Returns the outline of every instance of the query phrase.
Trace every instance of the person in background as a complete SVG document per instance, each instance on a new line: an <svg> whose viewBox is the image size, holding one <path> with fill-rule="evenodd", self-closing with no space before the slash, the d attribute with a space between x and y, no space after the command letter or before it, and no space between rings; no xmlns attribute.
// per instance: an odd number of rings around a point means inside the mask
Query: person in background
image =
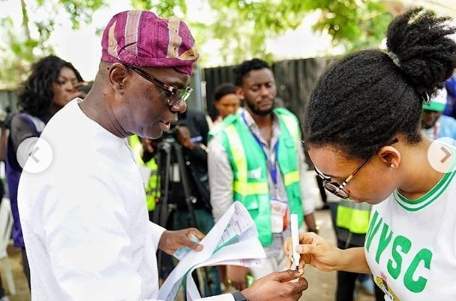
<svg viewBox="0 0 456 301"><path fill-rule="evenodd" d="M443 112L444 115L456 118L456 74L452 74L454 75L448 79L445 83L445 87L447 91L447 104L444 111Z"/></svg>
<svg viewBox="0 0 456 301"><path fill-rule="evenodd" d="M219 124L228 116L237 112L240 107L240 101L239 97L236 92L236 86L230 83L224 83L217 87L214 94L214 106L218 113L218 117L214 120L213 125L215 126Z"/></svg>
<svg viewBox="0 0 456 301"><path fill-rule="evenodd" d="M170 200L176 203L176 209L173 215L173 222L172 229L180 229L191 226L195 226L206 235L211 230L214 225L214 220L211 207L208 177L207 156L207 143L209 131L209 126L204 113L193 110L189 110L179 115L179 119L176 129L176 135L177 141L182 148L182 153L185 164L185 168L191 195L193 197L192 206L193 216L190 212L186 201L183 186L182 177L177 177L180 179L171 182L170 191ZM217 294L221 294L220 277L217 267L208 267L207 272L208 280L203 293L206 296ZM192 218L194 216L196 224L193 224Z"/></svg>
<svg viewBox="0 0 456 301"><path fill-rule="evenodd" d="M82 95L78 88L83 81L82 77L76 68L70 63L56 56L52 55L41 59L32 66L32 72L23 84L18 96L18 112L11 117L9 126L9 134L7 143L6 164L6 174L13 218L13 225L12 236L15 245L21 249L23 269L28 281L30 288L30 273L25 246L22 233L20 218L18 210L17 199L18 184L21 176L23 162L18 161L17 153L18 149L22 142L29 138L35 137L39 137L45 126L52 116L67 104L71 100Z"/></svg>
<svg viewBox="0 0 456 301"><path fill-rule="evenodd" d="M453 117L447 116L442 114L446 106L447 102L447 92L446 88L438 90L437 95L432 95L430 101L423 103L423 110L421 120L422 133L429 138L433 140L446 137L456 140L456 121Z"/></svg>
<svg viewBox="0 0 456 301"><path fill-rule="evenodd" d="M0 110L0 168L4 169L4 163L6 155L7 144L8 134L8 130L6 127L6 122L8 115L7 110ZM0 301L9 301L9 298L5 295L5 291L2 284L2 280L0 276ZM5 192L4 181L3 177L0 177L0 206L2 202ZM2 172L3 174L3 169Z"/></svg>
<svg viewBox="0 0 456 301"><path fill-rule="evenodd" d="M237 91L236 86L231 83L223 83L216 88L214 95L214 100L213 104L216 109L218 114L215 120L209 124L212 133L220 129L224 119L229 115L237 113L240 108L240 99L236 92ZM219 266L220 275L225 287L229 287L226 270L226 266Z"/></svg>
<svg viewBox="0 0 456 301"><path fill-rule="evenodd" d="M237 68L236 82L245 110L225 118L220 128L211 132L208 158L211 201L214 216L217 221L234 201L239 201L246 207L254 220L259 233L259 238L266 251L267 259L260 265L251 270L256 279L269 273L284 269L286 262L282 247L284 240L289 234L289 212L297 214L301 227L304 220L309 231L318 232L313 213L314 209L314 201L308 197L308 185L305 176L307 170L301 140L301 130L296 116L284 108L275 108L276 88L274 76L269 65L263 60L253 59L244 62ZM247 285L246 278L248 271L245 267L227 266L227 281L240 290Z"/></svg>

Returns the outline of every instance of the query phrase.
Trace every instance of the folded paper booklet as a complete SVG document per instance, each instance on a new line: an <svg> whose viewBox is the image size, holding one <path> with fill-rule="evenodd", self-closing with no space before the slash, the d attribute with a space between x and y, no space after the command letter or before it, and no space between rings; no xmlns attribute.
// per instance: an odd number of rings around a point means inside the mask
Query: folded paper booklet
<svg viewBox="0 0 456 301"><path fill-rule="evenodd" d="M255 224L245 207L240 202L235 202L220 219L211 230L204 239L199 243L203 245L203 250L199 252L191 251L181 256L178 264L170 274L160 289L158 300L174 301L178 292L182 288L186 288L187 300L191 301L200 299L201 297L196 285L191 275L194 270L201 267L221 265L236 265L250 267L254 265L260 264L261 260L266 257L262 245L258 239L258 235Z"/></svg>

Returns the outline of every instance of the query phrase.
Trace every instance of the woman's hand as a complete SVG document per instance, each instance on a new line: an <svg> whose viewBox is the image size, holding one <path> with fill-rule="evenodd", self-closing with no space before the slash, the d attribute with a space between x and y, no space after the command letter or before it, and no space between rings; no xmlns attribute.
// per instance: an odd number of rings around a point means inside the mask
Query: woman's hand
<svg viewBox="0 0 456 301"><path fill-rule="evenodd" d="M309 264L322 271L343 271L359 273L370 273L370 271L365 258L364 248L360 247L341 250L331 243L314 233L300 233L299 244L298 252L301 254L300 259L300 268L302 269L305 264ZM285 253L291 258L292 249L291 238L285 242Z"/></svg>
<svg viewBox="0 0 456 301"><path fill-rule="evenodd" d="M299 239L300 244L297 251L301 254L300 259L300 270L304 268L305 264L309 264L322 271L333 271L337 269L341 262L341 250L321 237L316 234L311 232L305 233L301 232ZM292 254L292 247L291 238L284 244L285 252L290 260Z"/></svg>

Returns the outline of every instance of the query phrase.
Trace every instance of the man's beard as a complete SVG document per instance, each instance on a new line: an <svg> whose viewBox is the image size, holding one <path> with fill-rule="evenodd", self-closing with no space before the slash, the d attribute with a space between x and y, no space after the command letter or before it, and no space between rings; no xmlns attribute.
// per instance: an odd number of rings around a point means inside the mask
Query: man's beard
<svg viewBox="0 0 456 301"><path fill-rule="evenodd" d="M261 110L256 106L253 104L251 104L247 101L245 102L250 111L256 115L261 116L266 116L272 113L274 109L275 105L275 103L273 103L273 104L269 109L265 110Z"/></svg>

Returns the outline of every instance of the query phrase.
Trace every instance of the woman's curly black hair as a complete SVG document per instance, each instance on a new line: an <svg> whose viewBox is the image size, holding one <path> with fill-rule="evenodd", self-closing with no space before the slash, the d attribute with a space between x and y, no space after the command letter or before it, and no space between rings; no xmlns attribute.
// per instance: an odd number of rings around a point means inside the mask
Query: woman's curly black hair
<svg viewBox="0 0 456 301"><path fill-rule="evenodd" d="M423 101L427 101L436 90L442 87L444 81L451 76L456 66L456 43L447 36L456 31L447 24L448 18L437 17L432 12L417 8L395 18L389 26L387 34L387 52L379 50L365 50L349 55L333 65L323 74L311 96L307 110L305 122L305 137L308 144L317 146L332 145L344 151L351 158L366 159L373 155L378 149L388 143L399 133L404 134L408 143L417 143L421 141L419 125Z"/></svg>
<svg viewBox="0 0 456 301"><path fill-rule="evenodd" d="M71 69L75 74L78 81L82 82L83 80L80 74L72 64L54 55L50 55L41 59L32 66L32 71L30 75L23 84L18 96L18 110L25 112L37 117L41 117L47 115L51 106L54 95L53 96L52 86L58 79L61 69L64 67Z"/></svg>

